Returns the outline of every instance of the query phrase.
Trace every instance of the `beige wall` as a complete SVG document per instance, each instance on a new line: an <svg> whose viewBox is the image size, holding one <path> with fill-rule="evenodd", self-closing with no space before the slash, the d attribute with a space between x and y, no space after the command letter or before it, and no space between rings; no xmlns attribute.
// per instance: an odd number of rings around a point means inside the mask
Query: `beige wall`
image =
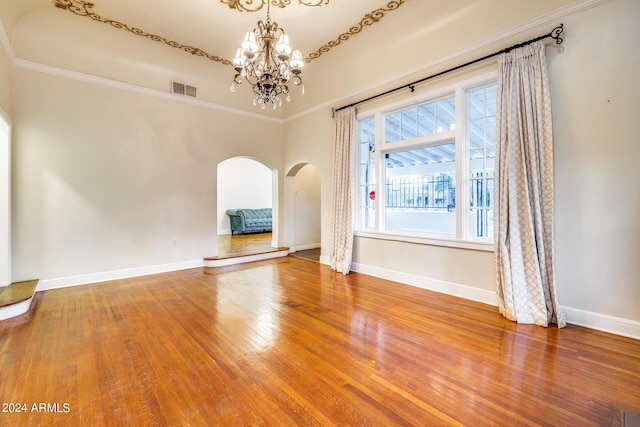
<svg viewBox="0 0 640 427"><path fill-rule="evenodd" d="M10 120L10 74L11 64L0 44L0 287L11 283L11 189L10 181L11 177L11 165Z"/></svg>
<svg viewBox="0 0 640 427"><path fill-rule="evenodd" d="M11 98L11 62L1 44L0 45L0 107L6 114L10 114L11 110L10 100ZM0 31L2 31L1 26Z"/></svg>
<svg viewBox="0 0 640 427"><path fill-rule="evenodd" d="M321 247L321 210L322 206L321 201L321 179L320 170L313 165L309 164L300 169L294 178L293 187L293 203L294 207L292 216L286 220L294 222L294 245L297 250L312 249L310 248Z"/></svg>
<svg viewBox="0 0 640 427"><path fill-rule="evenodd" d="M13 78L15 116L14 125L14 225L13 272L14 280L36 278L47 279L195 260L217 254L216 211L216 166L222 160L236 156L254 157L276 171L282 168L282 124L228 113L196 105L16 68ZM171 245L176 238L179 243L176 248Z"/></svg>
<svg viewBox="0 0 640 427"><path fill-rule="evenodd" d="M284 124L285 140L285 170L290 171L294 167L308 163L313 165L320 170L320 181L321 191L320 200L321 210L320 214L321 230L321 254L328 257L330 253L331 230L332 184L332 143L333 122L330 111L326 109L321 109L301 117L289 120ZM293 205L292 205L294 186L292 181L287 189L289 211L293 214ZM287 243L293 246L293 230L288 229L291 240Z"/></svg>
<svg viewBox="0 0 640 427"><path fill-rule="evenodd" d="M549 64L551 78L555 141L556 251L557 276L560 304L573 308L640 321L640 179L637 162L640 157L637 129L640 101L640 52L637 43L640 38L640 2L633 0L614 0L587 11L568 17L565 21L568 30L564 52L552 58Z"/></svg>
<svg viewBox="0 0 640 427"><path fill-rule="evenodd" d="M637 76L640 59L636 44L640 37L640 28L636 22L640 14L640 2L633 0L613 0L588 10L561 17L566 27L564 53L548 47L548 53L554 112L556 196L556 264L560 302L574 318L583 314L640 321L640 265L637 261L640 247L640 177L636 172L635 163L640 156L640 149L635 132L640 96L640 81ZM354 261L364 270L408 281L421 279L444 285L461 285L485 295L494 290L493 253L360 237L355 238ZM331 135L333 122L327 119L329 107L304 114L287 123L285 135L287 163L294 163L309 149L312 157L324 160L319 164L324 177L330 176ZM551 29L555 23L538 28L529 28L526 32L482 49L490 51ZM351 81L352 86L340 89L346 93L355 93L367 83L368 73L363 74L360 67L353 71L362 79L358 83L349 76L339 82ZM384 62L397 64L409 52L398 49L395 53L386 51ZM323 204L323 234L331 228L330 204ZM451 27L442 27L431 40L447 39ZM365 64L380 52L373 48L358 59ZM323 241L323 254L330 255L330 233ZM323 200L331 200L331 187L323 185ZM346 104L344 100L336 102L336 107ZM394 85L385 82L381 89ZM425 58L430 57L425 44Z"/></svg>

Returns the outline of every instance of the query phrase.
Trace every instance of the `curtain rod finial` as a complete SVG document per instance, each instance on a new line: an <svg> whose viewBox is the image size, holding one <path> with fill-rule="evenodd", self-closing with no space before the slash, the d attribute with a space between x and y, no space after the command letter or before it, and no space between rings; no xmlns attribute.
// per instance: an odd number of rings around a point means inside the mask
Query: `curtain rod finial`
<svg viewBox="0 0 640 427"><path fill-rule="evenodd" d="M552 30L550 34L550 37L554 39L556 44L558 45L563 43L563 39L561 36L564 30L564 26L562 22L560 25Z"/></svg>

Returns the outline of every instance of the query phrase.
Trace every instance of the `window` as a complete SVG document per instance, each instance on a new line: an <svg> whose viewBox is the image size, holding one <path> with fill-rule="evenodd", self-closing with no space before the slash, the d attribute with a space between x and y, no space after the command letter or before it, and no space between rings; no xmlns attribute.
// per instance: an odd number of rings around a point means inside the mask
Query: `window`
<svg viewBox="0 0 640 427"><path fill-rule="evenodd" d="M360 227L364 229L373 229L375 226L375 167L374 159L375 147L375 134L374 127L375 123L373 119L359 120L359 163L358 167L359 175L359 189L358 194L360 218Z"/></svg>
<svg viewBox="0 0 640 427"><path fill-rule="evenodd" d="M492 201L494 182L494 167L496 132L496 85L472 90L468 92L468 139L470 195L469 214L469 237L493 237L493 205Z"/></svg>
<svg viewBox="0 0 640 427"><path fill-rule="evenodd" d="M359 210L358 230L417 237L490 242L493 236L493 182L494 178L496 91L495 83L485 83L481 85L461 85L439 95L426 98L421 102L389 109L381 109L359 119L359 163L358 168ZM376 188L376 182L385 184Z"/></svg>

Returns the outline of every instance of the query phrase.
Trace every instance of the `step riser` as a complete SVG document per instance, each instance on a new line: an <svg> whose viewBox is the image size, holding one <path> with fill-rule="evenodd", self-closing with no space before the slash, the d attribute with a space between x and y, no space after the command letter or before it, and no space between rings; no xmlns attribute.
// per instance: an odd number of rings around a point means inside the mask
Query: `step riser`
<svg viewBox="0 0 640 427"><path fill-rule="evenodd" d="M38 280L30 280L32 281L17 282L5 287L0 288L0 321L15 317L25 313L29 310L38 284Z"/></svg>

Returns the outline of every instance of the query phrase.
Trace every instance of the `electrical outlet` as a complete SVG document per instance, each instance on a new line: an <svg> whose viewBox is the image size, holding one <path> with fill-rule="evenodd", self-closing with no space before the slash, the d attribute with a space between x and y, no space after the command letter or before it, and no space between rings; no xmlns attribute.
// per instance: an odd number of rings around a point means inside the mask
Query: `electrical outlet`
<svg viewBox="0 0 640 427"><path fill-rule="evenodd" d="M172 242L172 247L177 247L178 245L178 241L177 239L173 239Z"/></svg>

